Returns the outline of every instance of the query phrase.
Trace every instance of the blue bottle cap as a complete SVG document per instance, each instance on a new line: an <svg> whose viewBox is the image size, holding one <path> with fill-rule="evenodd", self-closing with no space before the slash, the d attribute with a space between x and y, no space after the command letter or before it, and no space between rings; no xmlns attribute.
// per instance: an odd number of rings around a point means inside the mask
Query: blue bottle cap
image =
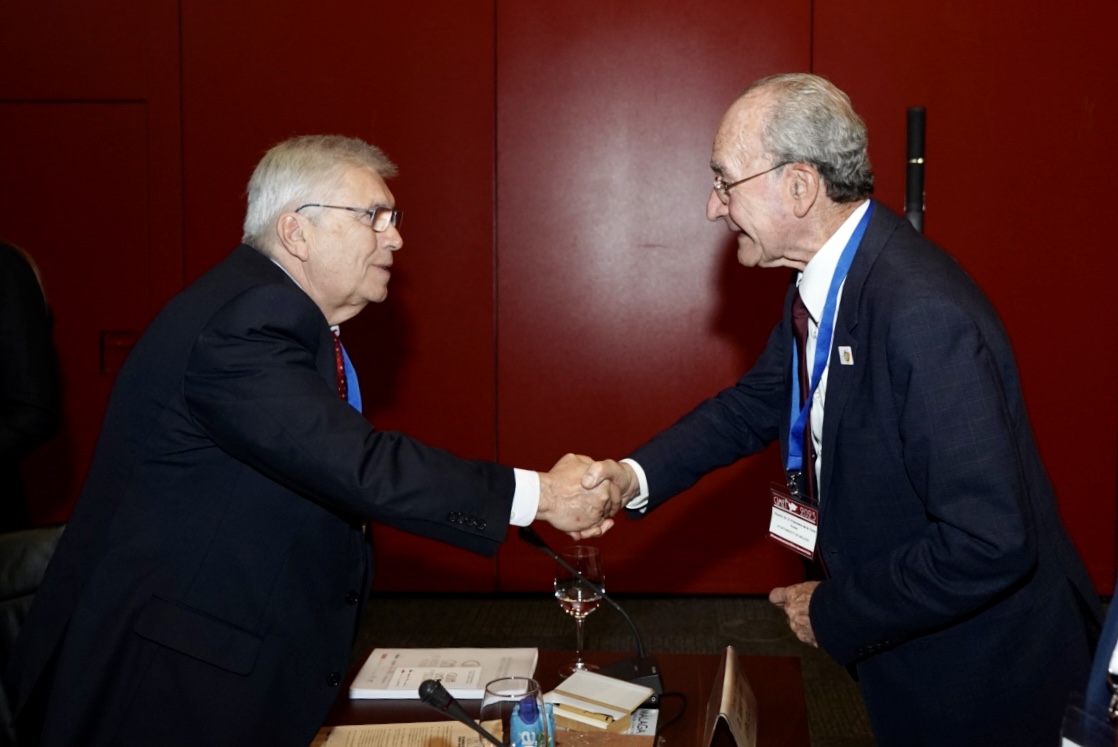
<svg viewBox="0 0 1118 747"><path fill-rule="evenodd" d="M524 698L519 705L519 717L523 724L528 725L533 724L539 719L539 711L537 703L534 698Z"/></svg>

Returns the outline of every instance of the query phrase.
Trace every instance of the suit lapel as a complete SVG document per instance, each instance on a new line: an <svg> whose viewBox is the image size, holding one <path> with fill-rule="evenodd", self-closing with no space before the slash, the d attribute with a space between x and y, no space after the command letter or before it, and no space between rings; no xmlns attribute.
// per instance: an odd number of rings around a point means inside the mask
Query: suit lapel
<svg viewBox="0 0 1118 747"><path fill-rule="evenodd" d="M822 441L822 473L819 477L819 487L822 500L821 510L825 510L835 461L828 456L835 453L833 448L860 366L865 365L866 350L859 350L859 339L856 334L861 308L861 298L866 279L896 227L897 218L884 207L875 203L869 225L846 277L842 292L840 307L832 341L832 352L828 365ZM852 365L842 365L838 354L839 348L849 348L852 360Z"/></svg>

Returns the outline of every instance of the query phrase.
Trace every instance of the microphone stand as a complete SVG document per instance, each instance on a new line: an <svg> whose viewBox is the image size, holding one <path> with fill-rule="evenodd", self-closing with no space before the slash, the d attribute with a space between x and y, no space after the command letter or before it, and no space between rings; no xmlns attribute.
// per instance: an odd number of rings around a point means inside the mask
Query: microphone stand
<svg viewBox="0 0 1118 747"><path fill-rule="evenodd" d="M420 683L418 690L420 698L423 702L459 722L470 727L485 739L498 747L503 747L503 743L470 717L463 708L438 680L430 679Z"/></svg>
<svg viewBox="0 0 1118 747"><path fill-rule="evenodd" d="M918 232L923 233L923 227L925 204L924 176L925 160L925 126L926 112L924 107L910 107L907 111L907 151L905 212L908 220Z"/></svg>
<svg viewBox="0 0 1118 747"><path fill-rule="evenodd" d="M588 587L593 590L618 611L629 626L636 641L637 656L621 660L600 669L601 674L648 687L654 692L645 705L654 707L658 705L659 697L664 691L659 668L656 659L646 654L642 638L637 627L631 618L619 604L606 593L603 587L585 576L561 557L529 526L519 528L518 535L521 539L549 556Z"/></svg>

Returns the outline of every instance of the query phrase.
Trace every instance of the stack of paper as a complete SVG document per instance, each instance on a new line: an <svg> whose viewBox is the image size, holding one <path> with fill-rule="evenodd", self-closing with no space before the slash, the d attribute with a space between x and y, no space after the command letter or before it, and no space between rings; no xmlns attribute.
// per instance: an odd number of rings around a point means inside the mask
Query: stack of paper
<svg viewBox="0 0 1118 747"><path fill-rule="evenodd" d="M544 696L545 701L553 704L556 725L570 730L592 732L596 731L623 732L629 728L633 712L654 693L650 688L592 672L579 670L574 673L555 689Z"/></svg>
<svg viewBox="0 0 1118 747"><path fill-rule="evenodd" d="M482 699L485 685L492 680L510 676L533 677L538 659L538 648L497 648L381 649L374 649L352 683L349 693L351 699L418 699L418 687L424 680L438 679L453 697L461 699Z"/></svg>

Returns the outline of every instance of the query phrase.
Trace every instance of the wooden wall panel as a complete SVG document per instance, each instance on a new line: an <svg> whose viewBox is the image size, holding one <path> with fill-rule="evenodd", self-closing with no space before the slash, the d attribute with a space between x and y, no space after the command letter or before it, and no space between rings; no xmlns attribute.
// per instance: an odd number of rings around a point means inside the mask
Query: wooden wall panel
<svg viewBox="0 0 1118 747"><path fill-rule="evenodd" d="M101 336L106 331L136 332L147 323L146 304L150 284L148 260L149 237L146 221L113 220L125 205L141 217L148 211L147 159L145 149L145 108L139 104L8 104L0 104L0 163L5 163L4 187L0 188L0 225L6 237L31 252L40 268L55 320L54 336L62 372L64 425L60 434L34 453L23 466L32 519L41 524L67 519L89 465L114 376L102 371Z"/></svg>
<svg viewBox="0 0 1118 747"><path fill-rule="evenodd" d="M713 1L680 11L677 3L573 0L561 5L485 0L391 5L332 0L317 4L94 0L78 4L49 1L0 5L0 231L40 257L56 311L70 418L64 434L31 464L43 492L34 511L40 522L65 520L89 461L111 379L94 370L99 330L141 328L173 293L221 259L239 240L245 182L266 147L295 133L331 131L363 136L382 146L402 168L392 187L407 218L389 299L347 324L346 339L361 374L373 421L469 456L546 470L565 450L618 457L740 374L753 361L778 313L785 275L739 268L728 235L704 220L710 141L722 111L743 85L768 72L815 69L848 90L868 123L881 200L898 209L902 198L904 108L917 103L929 107L927 233L960 259L1000 308L1017 349L1034 425L1067 522L1100 588L1109 590L1115 567L1118 393L1108 382L1118 354L1106 317L1106 295L1082 281L1114 275L1115 253L1098 200L1117 163L1112 148L1115 70L1106 31L1117 12L1112 3L1085 2L1052 9L1037 1L922 4L861 0L840 4ZM796 560L766 539L765 484L781 470L774 450L712 476L641 523L624 523L603 542L612 588L636 591L757 593L799 574ZM542 589L550 582L550 563L514 540L496 563L385 530L377 536L381 588L432 590Z"/></svg>
<svg viewBox="0 0 1118 747"><path fill-rule="evenodd" d="M361 379L367 415L379 428L399 430L463 456L492 459L495 454L493 300L493 145L494 111L492 2L364 3L353 0L329 0L314 5L288 0L240 4L234 12L228 3L200 0L183 6L185 138L188 275L197 277L238 244L244 210L244 189L253 167L268 146L295 134L330 132L361 137L382 147L400 168L400 176L389 184L405 216L388 299L344 325L343 336ZM492 560L378 527L376 534L378 589L492 589L495 565Z"/></svg>
<svg viewBox="0 0 1118 747"><path fill-rule="evenodd" d="M181 195L179 135L178 2L157 0L139 4L115 0L91 0L80 3L3 3L0 12L0 234L26 247L40 264L56 319L55 338L63 373L65 420L60 434L25 462L32 519L42 524L67 520L89 465L113 377L101 371L100 338L103 331L139 332L168 298L182 286Z"/></svg>
<svg viewBox="0 0 1118 747"><path fill-rule="evenodd" d="M682 14L678 3L659 0L642 3L638 13L627 3L577 0L558 4L505 3L498 6L498 411L499 457L505 462L545 469L567 450L619 458L705 397L736 380L758 354L778 316L789 275L782 271L746 271L735 263L733 243L722 224L707 223L704 212L711 185L710 148L722 112L749 81L771 72L808 67L810 56L810 4L719 1L693 4ZM775 449L717 474L639 523L624 522L601 542L611 588L628 591L762 592L799 574L798 560L767 538L767 483L782 474ZM500 589L537 590L550 586L552 563L523 543L512 542L501 549ZM563 536L549 530L547 537L558 546Z"/></svg>
<svg viewBox="0 0 1118 747"><path fill-rule="evenodd" d="M927 106L926 234L953 254L989 295L1002 316L1015 347L1034 430L1066 522L1100 590L1110 593L1115 573L1116 483L1118 476L1118 391L1113 384L1118 352L1105 281L1118 273L1118 254L1106 207L1101 209L1118 166L1113 144L1118 108L1113 93L1118 77L1110 31L1118 17L1118 6L1110 2L1049 3L1000 0L989 2L897 3L890 0L856 0L840 4L816 4L814 68L847 91L869 127L880 198L899 212L903 205L905 107Z"/></svg>

